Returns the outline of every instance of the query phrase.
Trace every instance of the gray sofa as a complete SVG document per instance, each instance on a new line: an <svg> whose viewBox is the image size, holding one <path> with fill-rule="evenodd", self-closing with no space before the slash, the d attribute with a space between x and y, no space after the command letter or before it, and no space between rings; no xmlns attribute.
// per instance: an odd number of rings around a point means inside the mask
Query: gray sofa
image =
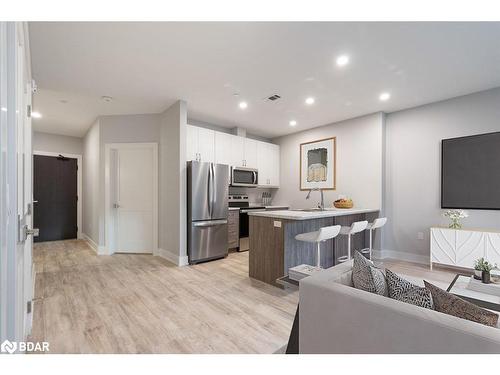
<svg viewBox="0 0 500 375"><path fill-rule="evenodd" d="M299 349L300 353L460 353L500 353L500 329L491 327L445 314L356 289L352 285L352 261L335 266L300 281ZM409 280L415 282L413 278L401 275Z"/></svg>

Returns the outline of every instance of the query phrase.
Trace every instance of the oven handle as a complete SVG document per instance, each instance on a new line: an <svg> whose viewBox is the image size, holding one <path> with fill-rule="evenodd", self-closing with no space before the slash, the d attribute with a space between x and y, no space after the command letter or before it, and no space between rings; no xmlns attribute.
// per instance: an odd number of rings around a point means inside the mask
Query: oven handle
<svg viewBox="0 0 500 375"><path fill-rule="evenodd" d="M240 208L240 213L256 212L261 212L266 211L265 207L264 209L253 209L241 210Z"/></svg>

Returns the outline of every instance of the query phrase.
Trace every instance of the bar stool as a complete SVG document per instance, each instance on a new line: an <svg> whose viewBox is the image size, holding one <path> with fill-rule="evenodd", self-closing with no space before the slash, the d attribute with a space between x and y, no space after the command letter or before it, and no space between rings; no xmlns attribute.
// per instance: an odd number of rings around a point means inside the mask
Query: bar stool
<svg viewBox="0 0 500 375"><path fill-rule="evenodd" d="M347 235L348 241L348 252L347 256L342 256L336 259L340 263L341 263L345 262L351 259L351 236L366 229L368 224L368 221L363 221L354 222L351 226L342 226L340 232L341 235Z"/></svg>
<svg viewBox="0 0 500 375"><path fill-rule="evenodd" d="M378 218L373 221L373 222L368 224L366 229L369 230L369 248L367 249L363 249L361 252L364 254L369 254L369 259L372 260L372 254L373 246L372 242L373 234L373 230L383 227L386 223L388 218L384 217L382 218Z"/></svg>
<svg viewBox="0 0 500 375"><path fill-rule="evenodd" d="M320 246L321 242L327 241L327 240L335 238L339 233L341 229L341 225L336 225L332 226L324 227L317 231L304 233L296 235L295 238L296 240L305 242L316 243L317 247L316 264L317 267L321 268L320 263Z"/></svg>

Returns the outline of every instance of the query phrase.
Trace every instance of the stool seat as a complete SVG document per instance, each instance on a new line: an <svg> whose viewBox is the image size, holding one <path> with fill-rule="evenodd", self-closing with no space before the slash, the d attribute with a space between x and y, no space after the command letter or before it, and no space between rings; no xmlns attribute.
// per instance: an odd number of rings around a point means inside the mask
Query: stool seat
<svg viewBox="0 0 500 375"><path fill-rule="evenodd" d="M341 229L341 225L330 226L321 228L317 231L302 233L295 236L295 240L312 243L317 243L317 253L316 266L320 268L320 243L336 237L339 233Z"/></svg>

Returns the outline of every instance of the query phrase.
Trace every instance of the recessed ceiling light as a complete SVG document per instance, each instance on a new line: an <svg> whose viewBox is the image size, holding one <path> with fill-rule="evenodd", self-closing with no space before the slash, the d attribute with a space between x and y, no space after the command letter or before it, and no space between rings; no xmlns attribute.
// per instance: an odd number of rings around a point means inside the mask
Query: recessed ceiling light
<svg viewBox="0 0 500 375"><path fill-rule="evenodd" d="M5 107L1 107L1 111L6 112L7 112L7 108Z"/></svg>
<svg viewBox="0 0 500 375"><path fill-rule="evenodd" d="M239 108L242 109L246 109L248 106L247 102L243 101L239 103Z"/></svg>
<svg viewBox="0 0 500 375"><path fill-rule="evenodd" d="M58 101L60 101L60 103L65 104L69 103L68 102L66 99L62 99Z"/></svg>
<svg viewBox="0 0 500 375"><path fill-rule="evenodd" d="M32 112L31 115L32 118L37 118L37 119L42 117L42 115L38 112Z"/></svg>
<svg viewBox="0 0 500 375"><path fill-rule="evenodd" d="M110 96L101 96L101 98L103 101L108 103L112 101L114 99Z"/></svg>
<svg viewBox="0 0 500 375"><path fill-rule="evenodd" d="M385 101L389 100L391 96L390 93L386 92L384 92L379 95L379 100L381 101Z"/></svg>
<svg viewBox="0 0 500 375"><path fill-rule="evenodd" d="M289 125L293 127L297 125L297 121L293 120L292 119L289 123Z"/></svg>
<svg viewBox="0 0 500 375"><path fill-rule="evenodd" d="M305 102L307 105L311 105L314 104L315 100L313 97L310 97L306 98Z"/></svg>
<svg viewBox="0 0 500 375"><path fill-rule="evenodd" d="M347 65L349 62L349 56L347 55L341 55L337 57L336 62L337 66L341 66L340 67Z"/></svg>

